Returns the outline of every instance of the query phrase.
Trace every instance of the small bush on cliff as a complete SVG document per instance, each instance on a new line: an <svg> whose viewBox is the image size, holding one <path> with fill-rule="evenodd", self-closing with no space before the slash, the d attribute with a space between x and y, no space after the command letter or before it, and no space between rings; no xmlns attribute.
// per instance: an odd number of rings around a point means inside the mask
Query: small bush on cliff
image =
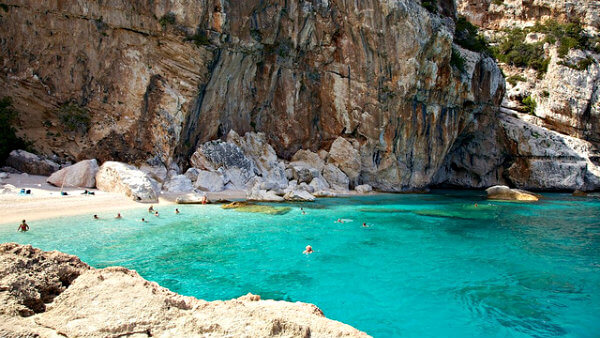
<svg viewBox="0 0 600 338"><path fill-rule="evenodd" d="M535 115L535 111L537 106L537 104L534 98L531 95L526 97L522 100L523 106L524 104L524 109L528 114Z"/></svg>
<svg viewBox="0 0 600 338"><path fill-rule="evenodd" d="M587 57L587 58L579 60L576 64L573 64L569 62L563 61L559 61L558 64L564 66L569 67L569 68L581 71L585 70L591 65L595 63L595 60L591 57Z"/></svg>
<svg viewBox="0 0 600 338"><path fill-rule="evenodd" d="M78 132L84 134L89 130L91 119L88 110L75 103L65 103L59 108L58 113L59 120L64 129L69 132Z"/></svg>
<svg viewBox="0 0 600 338"><path fill-rule="evenodd" d="M526 78L520 75L514 75L509 77L505 80L508 82L513 86L514 86L518 83L516 82L526 82L527 80Z"/></svg>
<svg viewBox="0 0 600 338"><path fill-rule="evenodd" d="M200 29L198 29L195 33L194 35L188 36L185 39L185 41L189 41L193 42L198 46L203 46L210 45L210 41L205 31Z"/></svg>
<svg viewBox="0 0 600 338"><path fill-rule="evenodd" d="M159 22L163 28L163 29L167 27L169 25L174 25L176 22L176 17L175 13L171 12L168 12L159 19Z"/></svg>
<svg viewBox="0 0 600 338"><path fill-rule="evenodd" d="M479 28L471 23L464 17L459 17L456 22L455 37L454 41L459 45L464 48L473 51L487 54L488 55L492 55L492 52L487 42L484 37L479 34Z"/></svg>
<svg viewBox="0 0 600 338"><path fill-rule="evenodd" d="M533 43L534 44L525 43L526 33L521 29L513 29L507 31L504 37L493 49L495 57L500 61L514 66L530 68L537 70L538 74L546 72L550 60L545 57L543 46L543 42Z"/></svg>
<svg viewBox="0 0 600 338"><path fill-rule="evenodd" d="M457 68L462 73L466 72L465 71L465 61L464 59L458 50L453 47L452 50L451 54L450 65Z"/></svg>
<svg viewBox="0 0 600 338"><path fill-rule="evenodd" d="M437 13L437 0L422 0L421 3L422 7L423 7L432 13Z"/></svg>
<svg viewBox="0 0 600 338"><path fill-rule="evenodd" d="M3 163L13 149L24 149L29 147L28 143L16 136L16 131L12 125L14 122L17 114L12 105L12 101L10 97L5 97L0 100L0 163Z"/></svg>

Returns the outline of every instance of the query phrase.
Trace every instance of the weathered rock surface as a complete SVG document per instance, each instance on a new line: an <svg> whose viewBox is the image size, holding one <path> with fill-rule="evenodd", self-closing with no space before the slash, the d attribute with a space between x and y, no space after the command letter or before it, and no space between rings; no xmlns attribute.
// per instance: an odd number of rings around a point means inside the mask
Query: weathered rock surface
<svg viewBox="0 0 600 338"><path fill-rule="evenodd" d="M303 163L307 167L313 168L319 170L317 171L321 171L325 165L325 161L318 154L311 151L310 150L300 149L293 155L291 159L292 163L297 162ZM324 154L327 154L326 150Z"/></svg>
<svg viewBox="0 0 600 338"><path fill-rule="evenodd" d="M208 201L206 195L202 193L189 193L184 195L176 197L176 203L179 204L199 204L208 203Z"/></svg>
<svg viewBox="0 0 600 338"><path fill-rule="evenodd" d="M278 202L284 201L284 198L276 194L274 191L270 190L259 189L259 188L255 186L249 193L246 200L253 201Z"/></svg>
<svg viewBox="0 0 600 338"><path fill-rule="evenodd" d="M166 167L161 163L153 163L151 164L147 163L143 163L139 169L145 173L150 177L160 183L164 183L168 177L168 171Z"/></svg>
<svg viewBox="0 0 600 338"><path fill-rule="evenodd" d="M163 189L169 192L180 193L188 193L194 191L194 187L191 180L187 176L183 175L177 175L168 180L163 186Z"/></svg>
<svg viewBox="0 0 600 338"><path fill-rule="evenodd" d="M285 200L290 201L298 201L311 202L315 200L315 198L312 194L305 190L301 189L297 188L299 189L293 189L287 192L283 197Z"/></svg>
<svg viewBox="0 0 600 338"><path fill-rule="evenodd" d="M143 172L130 165L118 162L110 161L106 161L99 169L96 175L96 187L103 191L123 193L130 197L135 201L142 202L154 203L158 201L157 194L157 187L153 181Z"/></svg>
<svg viewBox="0 0 600 338"><path fill-rule="evenodd" d="M84 160L55 172L47 179L47 182L58 187L64 186L69 187L77 187L94 188L96 184L95 176L98 171L99 167L95 158L90 160Z"/></svg>
<svg viewBox="0 0 600 338"><path fill-rule="evenodd" d="M194 187L202 191L215 192L224 191L224 186L223 175L219 173L205 170L199 170L197 173L197 178Z"/></svg>
<svg viewBox="0 0 600 338"><path fill-rule="evenodd" d="M528 201L537 201L538 197L532 193L522 190L516 189L512 189L506 186L494 186L486 189L487 197L488 199L505 200Z"/></svg>
<svg viewBox="0 0 600 338"><path fill-rule="evenodd" d="M349 178L338 168L331 164L329 164L324 167L323 172L323 178L325 179L332 189L337 190L344 191L348 190L349 186Z"/></svg>
<svg viewBox="0 0 600 338"><path fill-rule="evenodd" d="M28 246L6 243L0 245L0 284L2 288L3 306L0 315L0 335L5 337L42 336L150 336L256 336L367 337L364 333L342 323L326 319L320 309L310 304L268 300L259 300L260 296L248 295L233 300L209 302L179 295L144 279L135 272L121 267L111 267L98 270L91 268L76 257L56 252L45 252ZM52 305L45 305L53 300Z"/></svg>
<svg viewBox="0 0 600 338"><path fill-rule="evenodd" d="M28 173L27 174L48 176L60 169L60 166L56 163L50 160L28 152L24 150L12 150L6 160L7 165L21 172Z"/></svg>
<svg viewBox="0 0 600 338"><path fill-rule="evenodd" d="M342 137L338 137L333 143L329 151L329 157L328 162L334 164L346 174L353 185L355 184L360 174L361 168L361 161L359 152L352 144Z"/></svg>
<svg viewBox="0 0 600 338"><path fill-rule="evenodd" d="M372 192L373 189L372 188L370 185L364 184L366 185L360 185L355 187L355 190L357 193L364 194Z"/></svg>
<svg viewBox="0 0 600 338"><path fill-rule="evenodd" d="M353 185L367 183L380 190L397 191L428 186L456 138L479 111L492 109L501 99L505 85L495 64L483 55L469 56L463 71L452 66L454 4L443 0L434 15L413 0L359 2L355 1L275 2L266 7L261 0L249 0L238 6L219 1L183 2L53 2L18 0L10 2L0 30L2 42L0 90L14 99L22 131L42 153L53 153L72 158L90 157L136 163L155 157L168 166L172 157L185 169L190 154L207 141L224 138L233 129L243 136L248 132L262 132L279 157L287 160L301 148L316 152L328 148L341 136L360 153L359 168L354 160L345 167Z"/></svg>

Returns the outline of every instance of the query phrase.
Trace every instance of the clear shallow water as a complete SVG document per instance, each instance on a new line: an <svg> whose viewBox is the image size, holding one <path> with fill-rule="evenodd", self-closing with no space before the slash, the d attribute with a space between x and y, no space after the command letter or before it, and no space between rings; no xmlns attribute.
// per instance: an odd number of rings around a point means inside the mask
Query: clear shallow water
<svg viewBox="0 0 600 338"><path fill-rule="evenodd" d="M340 199L324 199L308 204L291 204L290 213L275 216L224 210L217 206L178 206L183 213L175 216L173 207L158 208L161 214L159 219L142 210L125 211L123 220L113 220L113 214L101 214L102 220L94 221L89 215L30 223L31 232L16 233L17 224L0 225L0 242L11 241L74 254L96 268L118 265L137 270L142 276L176 292L209 300L233 298L251 292L266 298L314 303L322 309L327 317L345 322L376 337L600 337L600 199L575 199L568 195L547 193L545 201L529 204L485 201L480 192L440 191L424 195L386 195ZM312 245L316 253L308 256L301 254L307 244ZM353 220L342 224L335 222L338 218ZM136 221L142 217L149 219L149 224ZM370 228L361 228L362 222L367 222ZM304 207L307 215L301 215L300 206Z"/></svg>

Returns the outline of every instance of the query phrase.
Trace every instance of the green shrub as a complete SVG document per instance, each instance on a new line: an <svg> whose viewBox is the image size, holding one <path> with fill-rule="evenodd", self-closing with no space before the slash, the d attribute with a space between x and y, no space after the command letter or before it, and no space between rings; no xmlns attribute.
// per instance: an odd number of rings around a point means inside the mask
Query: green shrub
<svg viewBox="0 0 600 338"><path fill-rule="evenodd" d="M514 75L509 77L505 80L508 82L513 86L514 86L518 83L516 82L526 82L527 80L526 78L520 75Z"/></svg>
<svg viewBox="0 0 600 338"><path fill-rule="evenodd" d="M437 0L422 0L421 3L422 7L423 7L432 13L437 13Z"/></svg>
<svg viewBox="0 0 600 338"><path fill-rule="evenodd" d="M89 130L91 119L90 115L87 109L75 103L64 103L58 110L58 117L61 124L66 131L71 132L76 132L84 134Z"/></svg>
<svg viewBox="0 0 600 338"><path fill-rule="evenodd" d="M577 64L573 64L569 62L565 61L559 61L558 64L561 65L577 70L582 71L587 69L591 64L595 63L595 60L591 57L587 57L584 59L582 59L577 62Z"/></svg>
<svg viewBox="0 0 600 338"><path fill-rule="evenodd" d="M492 55L492 53L487 42L484 37L480 35L478 27L470 23L466 18L461 16L456 22L455 37L454 42L466 49L477 52L484 53L488 55Z"/></svg>
<svg viewBox="0 0 600 338"><path fill-rule="evenodd" d="M543 42L539 42L532 44L525 43L526 32L521 29L517 28L515 29L507 30L505 35L497 45L493 48L494 56L500 61L514 66L531 68L537 70L539 74L546 72L549 62L544 55Z"/></svg>
<svg viewBox="0 0 600 338"><path fill-rule="evenodd" d="M159 19L159 22L163 28L163 29L167 27L167 25L174 25L176 22L176 17L175 13L171 12L168 12Z"/></svg>
<svg viewBox="0 0 600 338"><path fill-rule="evenodd" d="M190 41L194 42L197 46L203 46L210 45L210 41L205 31L200 29L198 29L194 35L188 36L185 39L185 41Z"/></svg>
<svg viewBox="0 0 600 338"><path fill-rule="evenodd" d="M535 115L535 111L537 106L537 104L534 98L530 95L528 96L522 100L522 104L524 105L524 110L528 113L532 115Z"/></svg>
<svg viewBox="0 0 600 338"><path fill-rule="evenodd" d="M496 5L501 5L505 2L502 0L493 0L492 3Z"/></svg>
<svg viewBox="0 0 600 338"><path fill-rule="evenodd" d="M0 100L0 163L3 163L11 151L17 149L26 149L30 147L30 144L22 139L16 136L16 131L12 125L15 121L17 114L12 105L12 101L10 97L5 97Z"/></svg>
<svg viewBox="0 0 600 338"><path fill-rule="evenodd" d="M464 59L458 50L454 48L452 48L450 63L450 65L456 68L461 72L465 72L465 61Z"/></svg>

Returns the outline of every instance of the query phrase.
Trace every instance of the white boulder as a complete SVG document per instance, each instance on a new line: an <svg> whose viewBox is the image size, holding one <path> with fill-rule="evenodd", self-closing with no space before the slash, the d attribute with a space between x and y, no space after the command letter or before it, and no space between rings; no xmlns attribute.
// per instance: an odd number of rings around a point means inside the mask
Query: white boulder
<svg viewBox="0 0 600 338"><path fill-rule="evenodd" d="M362 184L364 185L359 185L355 187L355 190L357 193L364 194L371 192L373 190L371 186L367 184Z"/></svg>
<svg viewBox="0 0 600 338"><path fill-rule="evenodd" d="M324 167L322 176L328 183L333 190L340 191L347 191L349 186L349 178L338 168L332 164L328 164Z"/></svg>
<svg viewBox="0 0 600 338"><path fill-rule="evenodd" d="M329 152L329 163L335 164L340 169L347 175L350 181L355 182L360 174L361 168L361 163L359 151L347 140L342 137L338 137L333 143Z"/></svg>
<svg viewBox="0 0 600 338"><path fill-rule="evenodd" d="M275 192L271 190L267 191L268 190L259 189L255 186L249 193L246 198L250 201L256 201L275 202L279 202L284 201L284 197L278 196Z"/></svg>
<svg viewBox="0 0 600 338"><path fill-rule="evenodd" d="M299 189L294 189L289 191L285 194L283 198L288 201L302 201L311 202L315 200L315 197L307 191Z"/></svg>
<svg viewBox="0 0 600 338"><path fill-rule="evenodd" d="M191 180L187 176L183 175L176 175L170 179L163 185L163 189L169 192L184 193L194 192L194 187Z"/></svg>
<svg viewBox="0 0 600 338"><path fill-rule="evenodd" d="M204 191L213 192L219 192L224 190L224 182L223 175L219 173L205 170L199 170L198 172L197 179L194 185L197 189Z"/></svg>
<svg viewBox="0 0 600 338"><path fill-rule="evenodd" d="M103 191L123 193L131 198L135 201L142 202L154 203L158 201L156 186L148 175L142 171L130 165L124 163L112 161L106 161L99 169L96 175L96 184L97 188Z"/></svg>

